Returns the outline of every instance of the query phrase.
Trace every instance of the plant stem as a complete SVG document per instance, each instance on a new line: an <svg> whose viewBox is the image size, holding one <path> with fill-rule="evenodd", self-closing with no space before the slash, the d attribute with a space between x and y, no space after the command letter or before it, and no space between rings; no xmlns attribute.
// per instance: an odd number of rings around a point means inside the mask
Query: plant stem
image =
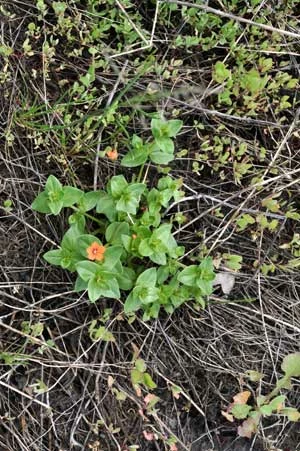
<svg viewBox="0 0 300 451"><path fill-rule="evenodd" d="M81 212L84 216L88 218L102 226L104 225L104 222L85 212ZM80 209L77 208L73 206L71 207L74 211L79 212L80 212Z"/></svg>
<svg viewBox="0 0 300 451"><path fill-rule="evenodd" d="M143 170L144 170L145 162L140 168L139 173L137 179L137 183L141 183L140 182L142 178Z"/></svg>

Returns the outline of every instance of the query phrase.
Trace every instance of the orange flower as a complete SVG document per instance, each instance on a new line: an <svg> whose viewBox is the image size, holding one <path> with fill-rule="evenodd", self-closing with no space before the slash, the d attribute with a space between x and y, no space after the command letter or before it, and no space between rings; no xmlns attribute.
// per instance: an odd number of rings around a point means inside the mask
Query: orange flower
<svg viewBox="0 0 300 451"><path fill-rule="evenodd" d="M88 259L91 260L102 261L104 258L104 254L106 249L105 246L99 245L97 242L93 242L86 250Z"/></svg>
<svg viewBox="0 0 300 451"><path fill-rule="evenodd" d="M113 149L108 151L107 150L106 154L109 159L113 161L117 160L118 158L118 154L117 150Z"/></svg>
<svg viewBox="0 0 300 451"><path fill-rule="evenodd" d="M137 237L137 235L136 234L132 234L132 238L134 241Z"/></svg>

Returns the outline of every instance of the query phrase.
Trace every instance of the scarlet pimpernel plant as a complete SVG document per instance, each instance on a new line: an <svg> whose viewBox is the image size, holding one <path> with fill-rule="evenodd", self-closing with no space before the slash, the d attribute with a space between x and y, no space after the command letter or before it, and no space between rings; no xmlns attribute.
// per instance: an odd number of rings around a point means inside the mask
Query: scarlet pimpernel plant
<svg viewBox="0 0 300 451"><path fill-rule="evenodd" d="M168 221L163 217L171 202L178 202L184 194L181 190L182 181L165 175L159 178L156 186L149 188L145 180L141 182L144 166L147 162L166 164L174 159L174 144L173 139L183 126L180 120L170 120L152 119L151 127L154 140L145 144L140 137L134 136L132 140L132 149L122 158L122 165L129 167L141 167L138 178L128 182L123 175L112 176L104 190L85 192L75 187L65 186L53 175L49 176L44 189L33 202L32 208L40 213L58 215L64 208L71 209L68 219L69 227L63 237L59 248L45 253L43 258L51 264L59 266L77 274L74 290L78 292L86 290L91 303L103 298L124 299L124 312L130 315L141 309L144 319L157 318L162 308L169 313L187 301L191 300L205 308L206 299L212 292L215 275L211 257L204 258L198 264L186 265L178 260L185 252L184 248L178 244L172 233L175 221L173 217ZM107 157L114 161L116 156L110 153Z"/></svg>

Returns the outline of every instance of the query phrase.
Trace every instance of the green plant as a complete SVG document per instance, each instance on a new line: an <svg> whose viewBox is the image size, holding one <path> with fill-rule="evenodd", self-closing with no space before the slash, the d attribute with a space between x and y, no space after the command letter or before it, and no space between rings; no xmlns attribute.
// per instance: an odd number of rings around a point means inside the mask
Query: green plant
<svg viewBox="0 0 300 451"><path fill-rule="evenodd" d="M140 153L135 146L123 159L123 164L131 166L142 165L138 179L128 182L123 175L112 176L104 190L86 192L71 186L64 186L51 174L47 180L44 191L39 194L32 205L33 209L42 213L57 215L65 208L71 208L74 212L68 217L69 227L62 239L59 249L47 251L44 255L45 261L77 273L75 291L87 290L90 301L94 302L103 297L118 299L122 297L121 292L128 292L124 306L125 314L132 314L141 308L144 312L144 319L157 318L162 307L170 314L184 302L192 299L204 307L206 297L212 294L214 275L212 258L205 258L197 265L186 266L176 259L184 254L184 248L179 246L172 234L173 223L164 220L163 210L167 208L172 200L179 200L182 195L181 188L181 180L173 180L169 175L159 178L156 187L148 188L145 182L141 183L143 165L149 159L165 163L174 159L174 145L172 139L180 129L182 125L181 121L153 119L151 125L154 141L149 144L143 144L140 138L134 137L133 142L139 144ZM99 333L92 330L93 339ZM106 331L100 328L100 335Z"/></svg>
<svg viewBox="0 0 300 451"><path fill-rule="evenodd" d="M174 159L174 144L172 138L175 137L182 127L182 120L171 120L167 121L159 118L153 118L151 122L151 129L154 139L148 143L144 143L140 137L134 135L131 142L132 148L122 160L122 165L128 167L135 167L146 163L150 159L153 163L160 164L167 164Z"/></svg>
<svg viewBox="0 0 300 451"><path fill-rule="evenodd" d="M248 401L251 396L251 392L247 390L237 394L233 399L233 403L229 405L226 411L221 413L230 421L239 420L243 420L242 424L238 427L238 432L239 436L250 438L257 430L260 422L263 417L267 417L274 415L286 416L291 421L296 422L300 420L300 412L295 408L285 406L286 399L286 395L280 394L281 389L291 389L291 379L294 377L300 377L300 353L295 353L287 355L284 359L281 366L284 376L278 380L274 389L266 395L257 396L254 403L249 404ZM256 382L260 381L263 375L255 371L249 371L247 374L251 381Z"/></svg>

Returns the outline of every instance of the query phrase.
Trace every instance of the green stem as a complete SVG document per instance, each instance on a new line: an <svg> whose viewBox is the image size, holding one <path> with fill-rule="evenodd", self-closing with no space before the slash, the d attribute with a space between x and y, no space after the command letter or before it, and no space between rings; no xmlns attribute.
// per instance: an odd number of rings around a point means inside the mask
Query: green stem
<svg viewBox="0 0 300 451"><path fill-rule="evenodd" d="M143 170L144 170L145 162L140 168L139 173L137 179L137 183L141 183L140 182L142 178Z"/></svg>
<svg viewBox="0 0 300 451"><path fill-rule="evenodd" d="M71 207L74 211L82 213L84 216L90 219L95 222L101 226L105 225L104 224L104 222L85 212L81 212L80 209L77 208L73 206Z"/></svg>
<svg viewBox="0 0 300 451"><path fill-rule="evenodd" d="M278 395L278 394L282 388L286 387L287 382L289 382L289 378L287 378L286 376L282 378L278 380L278 381L275 388L266 396L266 400L270 401L273 398Z"/></svg>

